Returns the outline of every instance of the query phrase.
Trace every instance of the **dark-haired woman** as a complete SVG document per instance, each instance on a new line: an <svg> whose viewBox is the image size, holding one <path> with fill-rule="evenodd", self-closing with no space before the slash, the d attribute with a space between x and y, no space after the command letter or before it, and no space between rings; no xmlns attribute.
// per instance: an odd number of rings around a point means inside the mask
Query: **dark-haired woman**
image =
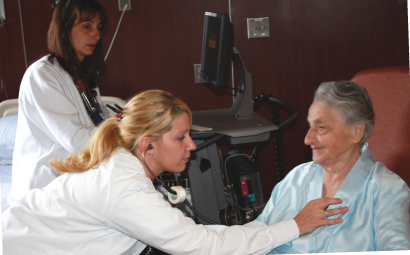
<svg viewBox="0 0 410 255"><path fill-rule="evenodd" d="M61 0L56 4L48 33L48 48L51 54L44 57L32 64L27 70L22 80L19 95L19 108L16 140L13 158L12 179L12 187L9 198L9 204L23 197L30 189L44 187L60 174L50 167L49 160L54 157L58 157L63 160L68 156L71 151L78 151L91 137L99 123L109 116L109 111L103 106L97 85L102 81L105 75L105 67L103 59L103 50L100 38L102 29L106 23L107 17L104 7L95 0Z"/></svg>

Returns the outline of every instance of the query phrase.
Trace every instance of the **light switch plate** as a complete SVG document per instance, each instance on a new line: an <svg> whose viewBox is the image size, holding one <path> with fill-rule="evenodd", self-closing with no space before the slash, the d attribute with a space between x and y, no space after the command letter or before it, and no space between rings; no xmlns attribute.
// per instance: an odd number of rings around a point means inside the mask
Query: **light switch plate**
<svg viewBox="0 0 410 255"><path fill-rule="evenodd" d="M4 1L2 0L0 0L0 21L3 20L5 20L5 14L4 5ZM1 24L0 26L1 28Z"/></svg>
<svg viewBox="0 0 410 255"><path fill-rule="evenodd" d="M118 0L119 11L123 11L124 10L124 6L127 4L128 5L126 9L127 11L130 10L131 10L131 0Z"/></svg>
<svg viewBox="0 0 410 255"><path fill-rule="evenodd" d="M269 17L263 17L261 18L247 18L247 25L248 39L255 38L259 38L270 37L269 28Z"/></svg>

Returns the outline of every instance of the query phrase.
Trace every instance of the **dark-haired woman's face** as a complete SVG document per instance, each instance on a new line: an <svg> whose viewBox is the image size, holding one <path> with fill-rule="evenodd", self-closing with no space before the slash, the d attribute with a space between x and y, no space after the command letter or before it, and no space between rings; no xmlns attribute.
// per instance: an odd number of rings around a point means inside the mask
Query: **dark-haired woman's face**
<svg viewBox="0 0 410 255"><path fill-rule="evenodd" d="M78 59L82 62L85 56L89 56L92 55L95 48L100 38L100 30L102 26L99 13L96 13L92 19L88 21L77 23L74 25L71 31L71 43L77 55Z"/></svg>

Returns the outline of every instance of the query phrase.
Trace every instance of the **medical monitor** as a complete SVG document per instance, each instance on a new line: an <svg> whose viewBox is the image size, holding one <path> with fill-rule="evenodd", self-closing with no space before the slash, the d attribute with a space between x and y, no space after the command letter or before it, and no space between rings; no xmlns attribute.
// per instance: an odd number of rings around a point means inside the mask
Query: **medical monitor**
<svg viewBox="0 0 410 255"><path fill-rule="evenodd" d="M200 76L209 83L219 88L226 87L229 77L229 73L231 65L231 61L233 52L233 28L228 15L219 13L205 12L203 36L202 47Z"/></svg>

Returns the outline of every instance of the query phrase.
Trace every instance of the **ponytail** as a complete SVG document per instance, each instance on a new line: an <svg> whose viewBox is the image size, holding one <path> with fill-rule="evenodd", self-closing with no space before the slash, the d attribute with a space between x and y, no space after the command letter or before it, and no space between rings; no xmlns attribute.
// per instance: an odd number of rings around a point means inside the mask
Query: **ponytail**
<svg viewBox="0 0 410 255"><path fill-rule="evenodd" d="M85 146L81 151L77 157L74 152L74 151L70 153L69 157L64 161L61 161L57 159L50 160L50 164L52 168L59 172L63 173L72 172L83 172L90 169L94 169L98 168L102 161L106 158L110 156L117 148L122 147L119 137L118 133L119 131L118 126L118 122L116 118L112 118L103 122L98 128L96 132L92 138Z"/></svg>
<svg viewBox="0 0 410 255"><path fill-rule="evenodd" d="M73 172L83 172L90 169L94 169L98 168L103 160L109 157L116 149L121 147L133 154L138 145L143 137L148 137L155 141L159 140L165 133L172 129L171 124L175 117L185 113L189 115L190 121L192 124L192 115L190 110L184 102L167 92L159 90L149 90L140 93L132 98L125 106L121 114L121 120L119 121L115 118L108 119L101 124L91 139L80 152L77 157L73 151L64 162L57 159L50 160L50 165L57 171L62 173Z"/></svg>

